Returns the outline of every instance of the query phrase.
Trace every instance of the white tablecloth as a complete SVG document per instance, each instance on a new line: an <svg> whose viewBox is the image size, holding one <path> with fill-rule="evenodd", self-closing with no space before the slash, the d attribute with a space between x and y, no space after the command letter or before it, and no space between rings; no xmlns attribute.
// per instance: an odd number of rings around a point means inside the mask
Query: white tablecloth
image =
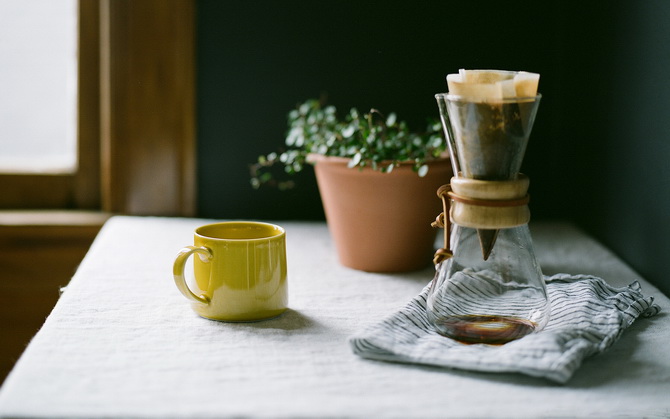
<svg viewBox="0 0 670 419"><path fill-rule="evenodd" d="M220 323L199 318L175 287L171 276L172 260L180 248L192 242L192 230L208 220L128 217L114 217L104 227L61 299L0 390L0 417L422 417L670 417L670 322L670 300L595 241L566 224L530 224L535 246L544 273L590 274L602 277L613 286L623 286L639 279L644 294L654 296L662 312L654 318L637 320L608 352L588 359L565 386L539 379L513 374L477 373L367 360L355 356L346 342L349 336L393 313L417 294L432 279L432 269L408 274L373 274L351 270L339 265L325 224L286 222L291 310L275 320L243 324Z"/></svg>

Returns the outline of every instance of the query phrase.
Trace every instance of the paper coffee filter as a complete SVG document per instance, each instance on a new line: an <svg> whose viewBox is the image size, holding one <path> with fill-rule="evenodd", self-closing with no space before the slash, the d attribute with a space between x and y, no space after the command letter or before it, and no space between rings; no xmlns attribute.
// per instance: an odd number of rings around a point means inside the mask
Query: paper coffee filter
<svg viewBox="0 0 670 419"><path fill-rule="evenodd" d="M513 79L516 73L515 71L495 70L472 70L460 69L459 74L461 77L461 81L465 83L494 83L506 80Z"/></svg>
<svg viewBox="0 0 670 419"><path fill-rule="evenodd" d="M522 71L490 70L472 70L460 69L459 73L455 73L447 75L447 81L449 93L465 97L472 100L491 101L497 101L510 98L535 96L537 92L540 74Z"/></svg>
<svg viewBox="0 0 670 419"><path fill-rule="evenodd" d="M540 75L536 73L524 72L520 72L515 75L514 79L514 88L516 92L516 97L529 97L536 96L538 88Z"/></svg>
<svg viewBox="0 0 670 419"><path fill-rule="evenodd" d="M461 81L461 76L458 74L450 74L447 78L449 93L468 98L472 100L479 100L483 101L490 100L499 100L504 99L502 85L497 83L468 83Z"/></svg>

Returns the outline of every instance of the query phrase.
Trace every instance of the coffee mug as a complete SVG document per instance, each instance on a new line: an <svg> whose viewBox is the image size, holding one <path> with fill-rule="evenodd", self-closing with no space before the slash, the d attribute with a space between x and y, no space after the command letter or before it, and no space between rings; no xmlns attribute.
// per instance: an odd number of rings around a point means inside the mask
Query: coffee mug
<svg viewBox="0 0 670 419"><path fill-rule="evenodd" d="M192 308L198 315L210 319L231 322L245 322L262 320L278 316L287 309L288 295L285 229L269 223L239 221L241 222L224 222L205 225L196 229L194 235L194 245L183 247L176 257L173 266L173 276L178 289L191 303ZM193 260L195 283L188 286L184 273L186 262L191 255L198 255Z"/></svg>

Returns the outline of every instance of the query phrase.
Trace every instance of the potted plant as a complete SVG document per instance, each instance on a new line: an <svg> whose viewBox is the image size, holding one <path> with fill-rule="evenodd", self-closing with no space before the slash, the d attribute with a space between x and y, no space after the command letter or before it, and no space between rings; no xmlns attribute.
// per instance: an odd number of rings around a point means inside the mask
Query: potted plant
<svg viewBox="0 0 670 419"><path fill-rule="evenodd" d="M416 270L426 266L431 262L436 232L429 225L441 211L441 204L435 193L441 184L448 183L452 173L439 121L429 119L427 129L420 133L410 131L406 123L399 120L394 112L385 116L375 109L363 114L354 107L341 119L334 107L312 99L301 104L288 113L288 128L283 151L260 156L258 162L252 166L252 185L256 188L272 183L282 189L294 187L292 180L277 180L270 168L280 164L288 174L299 172L308 164L313 165L328 225L342 264L355 269L374 272L398 272Z"/></svg>

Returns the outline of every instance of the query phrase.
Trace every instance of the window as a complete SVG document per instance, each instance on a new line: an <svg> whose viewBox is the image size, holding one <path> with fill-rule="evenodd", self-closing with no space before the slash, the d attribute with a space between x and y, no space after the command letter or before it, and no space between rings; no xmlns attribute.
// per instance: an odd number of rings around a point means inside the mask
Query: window
<svg viewBox="0 0 670 419"><path fill-rule="evenodd" d="M195 211L195 69L194 0L144 0L140 2L117 0L80 0L73 5L78 12L77 37L76 129L69 128L77 134L76 158L65 157L50 170L43 170L39 173L21 170L10 173L0 171L0 209L90 209L116 213L147 215L193 215ZM2 4L27 3L38 9L65 6L65 1L41 0L0 0ZM33 114L33 123L38 126L47 119L43 112ZM64 155L61 151L73 146L71 138L56 155ZM57 81L46 82L49 87L67 84ZM21 92L13 92L14 101ZM18 163L18 157L6 159ZM2 147L0 155L8 156ZM43 66L51 69L50 62Z"/></svg>
<svg viewBox="0 0 670 419"><path fill-rule="evenodd" d="M75 0L64 0L56 2L49 0L29 0L25 1L0 1L0 56L4 60L0 70L0 160L0 171L7 173L71 173L75 171L77 162L76 131L77 49L77 4Z"/></svg>
<svg viewBox="0 0 670 419"><path fill-rule="evenodd" d="M3 148L0 153L15 166L18 161L33 160L10 173L7 166L0 173L0 209L100 209L99 180L100 171L99 152L99 41L98 2L91 0L70 3L32 0L23 1L1 0L4 8L14 8L14 13L18 13L16 4L30 5L30 13L35 13L45 20L56 19L53 15L58 14L69 23L62 23L62 29L70 34L62 37L72 37L72 25L74 25L76 45L66 47L77 51L76 69L72 69L72 57L63 64L63 71L69 66L68 71L76 77L76 81L70 80L68 87L67 76L54 74L44 76L44 86L55 91L61 90L61 111L67 109L72 116L59 115L52 118L63 124L59 133L41 133L42 138L52 142L50 157L27 159L29 151L14 151L13 157ZM53 58L31 51L20 50L15 52L21 60L31 59L39 64L40 70L51 69L54 65L49 61ZM52 115L44 117L43 111L31 114L32 125L43 125ZM15 91L2 100L18 101L25 99L20 91ZM24 30L24 38L31 38L36 33L24 26L15 30ZM6 40L15 48L26 49L25 44L13 40ZM43 166L36 171L36 165L40 160L48 163L51 169L47 171ZM39 102L43 99L39 93L29 100ZM36 108L45 109L46 103L35 103ZM61 136L61 146L53 146ZM68 4L72 7L66 12ZM34 146L26 145L29 150ZM55 7L62 10L50 10Z"/></svg>

